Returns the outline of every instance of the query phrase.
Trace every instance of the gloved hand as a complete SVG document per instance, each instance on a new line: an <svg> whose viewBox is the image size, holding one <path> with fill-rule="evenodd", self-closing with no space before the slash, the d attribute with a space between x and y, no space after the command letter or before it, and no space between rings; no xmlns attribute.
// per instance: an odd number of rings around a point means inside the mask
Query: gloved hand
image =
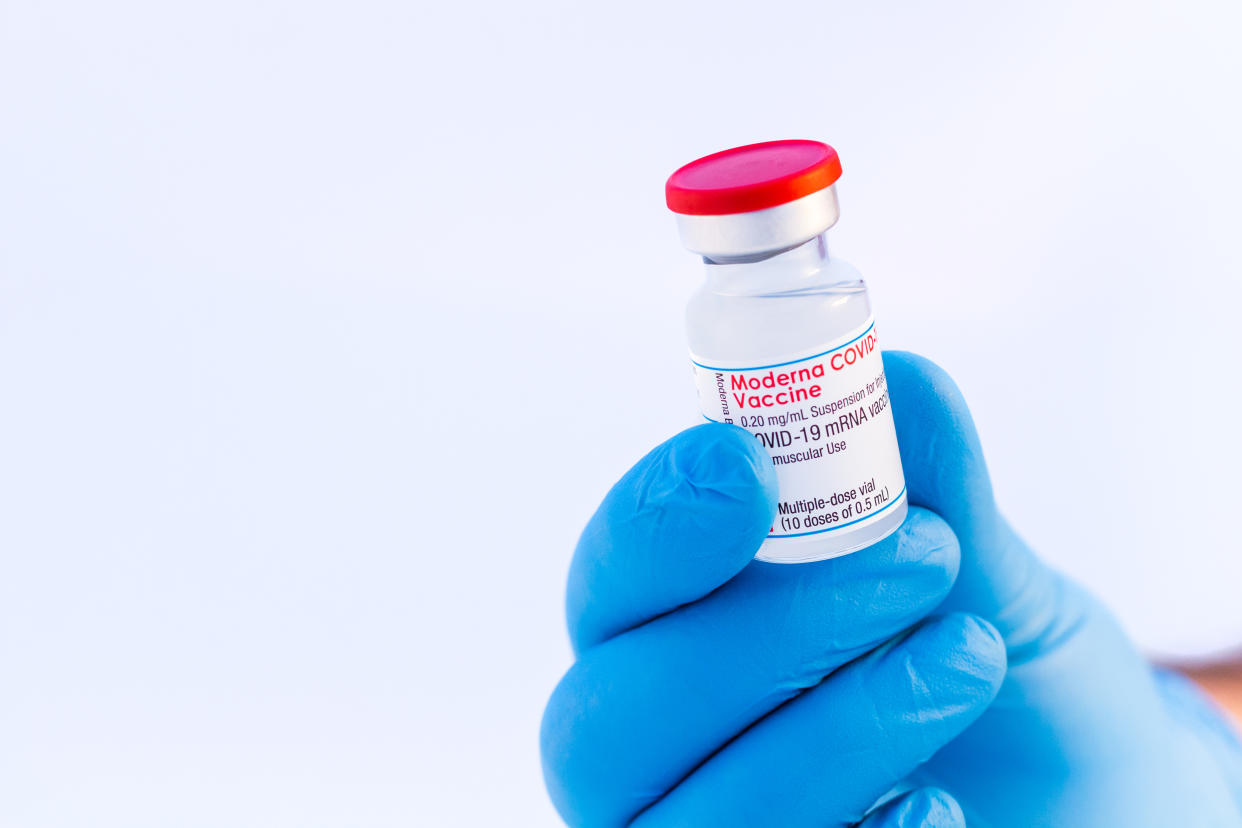
<svg viewBox="0 0 1242 828"><path fill-rule="evenodd" d="M728 426L705 426L685 432L647 456L612 490L584 533L571 570L568 598L571 637L580 657L553 694L542 727L545 775L557 807L573 825L849 825L962 825L962 810L938 785L953 791L973 825L1107 826L1242 825L1225 773L1241 766L1214 713L1184 686L1162 693L1147 667L1094 602L1033 559L996 513L972 424L957 391L941 371L915 356L889 353L886 363L911 500L940 512L962 540L961 577L957 541L940 518L916 507L895 536L852 556L816 564L785 566L749 561L773 518L773 469L750 437ZM866 814L873 802L895 787L909 791ZM1006 648L1014 666L988 711L1004 672Z"/></svg>
<svg viewBox="0 0 1242 828"><path fill-rule="evenodd" d="M545 713L543 736L545 773L553 799L571 826L780 826L853 824L881 796L978 716L992 699L1004 674L1004 649L993 628L973 616L952 615L929 621L899 638L947 596L958 567L958 544L944 522L926 510L914 509L897 533L860 554L814 564L782 565L750 560L772 524L776 497L774 468L755 438L735 426L704 425L676 436L643 459L613 488L583 534L572 565L568 591L569 630L579 659L556 689ZM922 790L878 813L868 827L915 825L924 813L935 815L933 825L960 826L960 812L944 794Z"/></svg>

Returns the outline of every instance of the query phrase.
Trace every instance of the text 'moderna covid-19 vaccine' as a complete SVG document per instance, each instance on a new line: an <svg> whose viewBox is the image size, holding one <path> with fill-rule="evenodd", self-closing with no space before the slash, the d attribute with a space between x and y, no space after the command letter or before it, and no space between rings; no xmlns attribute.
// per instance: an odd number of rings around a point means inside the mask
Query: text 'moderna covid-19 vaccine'
<svg viewBox="0 0 1242 828"><path fill-rule="evenodd" d="M677 217L682 242L705 261L706 281L689 303L686 324L701 410L708 420L734 424L752 433L770 453L778 474L779 502L773 524L757 555L760 560L789 563L808 562L844 555L874 543L896 530L907 513L907 495L876 327L864 281L854 267L828 254L827 231L840 217L834 184L842 173L835 149L817 141L787 140L748 145L712 154L681 167L667 180L665 200Z"/></svg>

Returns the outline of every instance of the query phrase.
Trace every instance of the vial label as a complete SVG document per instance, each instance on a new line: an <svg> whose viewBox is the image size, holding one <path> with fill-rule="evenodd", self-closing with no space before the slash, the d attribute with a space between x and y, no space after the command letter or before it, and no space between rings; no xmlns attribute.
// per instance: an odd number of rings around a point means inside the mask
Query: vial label
<svg viewBox="0 0 1242 828"><path fill-rule="evenodd" d="M793 548L807 541L863 530L905 501L906 490L882 360L873 318L837 340L757 366L723 362L706 355L692 354L701 409L708 420L736 424L753 434L770 453L778 475L779 499L776 517L758 558L770 560L805 560L806 552Z"/></svg>

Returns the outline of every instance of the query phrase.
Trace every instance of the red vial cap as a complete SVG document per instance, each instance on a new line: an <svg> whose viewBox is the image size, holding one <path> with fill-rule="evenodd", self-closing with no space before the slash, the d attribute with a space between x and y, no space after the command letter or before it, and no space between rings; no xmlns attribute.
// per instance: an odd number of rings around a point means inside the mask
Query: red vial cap
<svg viewBox="0 0 1242 828"><path fill-rule="evenodd" d="M672 174L666 184L666 203L673 212L688 215L723 215L751 212L790 202L831 186L843 174L839 158L832 146L817 141L794 139L757 143L717 152L686 164Z"/></svg>

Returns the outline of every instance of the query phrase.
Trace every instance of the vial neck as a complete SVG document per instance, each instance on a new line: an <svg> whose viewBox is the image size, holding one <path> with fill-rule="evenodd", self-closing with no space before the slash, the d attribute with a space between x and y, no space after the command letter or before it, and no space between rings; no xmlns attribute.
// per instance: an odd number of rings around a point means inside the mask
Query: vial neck
<svg viewBox="0 0 1242 828"><path fill-rule="evenodd" d="M822 284L827 276L829 257L826 232L794 247L748 257L724 258L704 258L707 276L707 288L713 292L728 295L750 295L779 293L802 290Z"/></svg>

